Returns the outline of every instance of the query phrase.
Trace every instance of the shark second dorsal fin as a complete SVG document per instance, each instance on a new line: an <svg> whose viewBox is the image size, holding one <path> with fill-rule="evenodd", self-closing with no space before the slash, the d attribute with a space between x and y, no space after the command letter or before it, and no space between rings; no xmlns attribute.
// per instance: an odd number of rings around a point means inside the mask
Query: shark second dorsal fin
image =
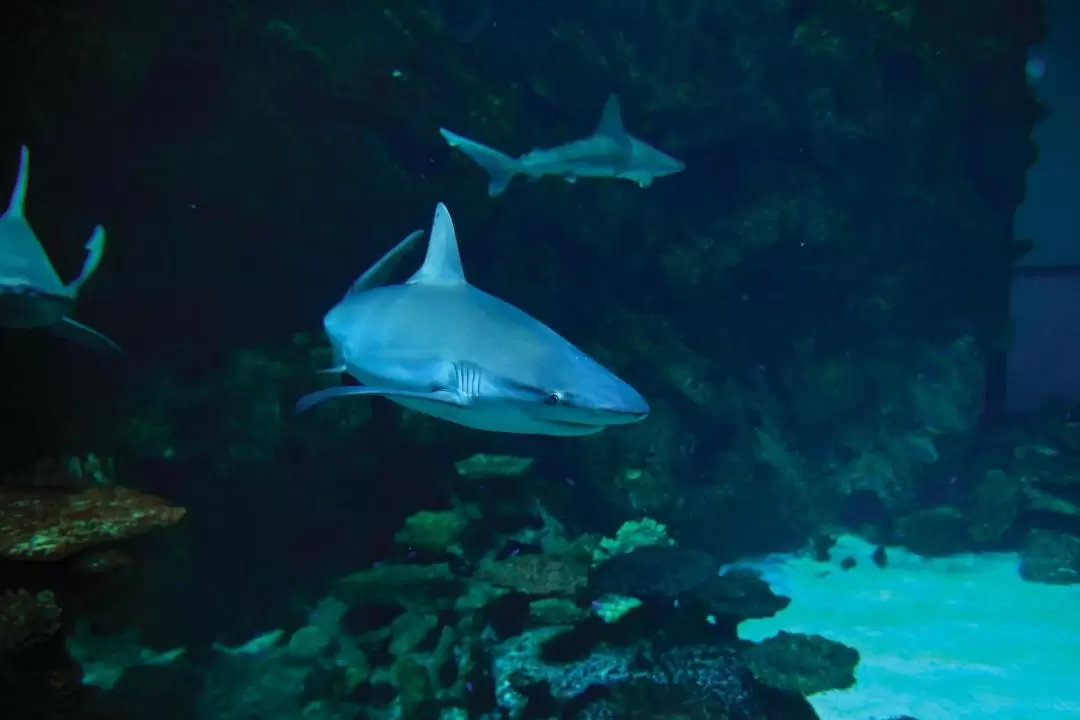
<svg viewBox="0 0 1080 720"><path fill-rule="evenodd" d="M355 280L349 290L350 294L363 292L383 284L397 265L401 258L423 234L423 230L416 230L398 243L363 274Z"/></svg>
<svg viewBox="0 0 1080 720"><path fill-rule="evenodd" d="M18 172L16 181L6 214L12 216L23 217L25 200L27 190L28 176L29 153L28 146L22 145L20 152L20 158Z"/></svg>
<svg viewBox="0 0 1080 720"><path fill-rule="evenodd" d="M446 206L440 202L437 206L434 218L426 256L423 265L406 283L411 284L446 285L464 285L466 281L457 244L455 231L450 214Z"/></svg>
<svg viewBox="0 0 1080 720"><path fill-rule="evenodd" d="M630 140L622 120L620 103L617 95L613 93L608 96L594 134L609 137L618 140Z"/></svg>

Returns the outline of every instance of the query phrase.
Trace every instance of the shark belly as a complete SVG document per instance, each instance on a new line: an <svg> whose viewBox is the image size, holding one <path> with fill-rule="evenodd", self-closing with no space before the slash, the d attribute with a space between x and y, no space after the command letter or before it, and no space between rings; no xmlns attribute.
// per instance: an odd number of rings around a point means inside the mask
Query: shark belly
<svg viewBox="0 0 1080 720"><path fill-rule="evenodd" d="M536 434L560 436L575 436L593 434L601 431L603 427L552 423L532 418L522 413L513 411L507 412L505 407L494 405L485 408L483 402L464 408L459 408L451 405L408 398L387 397L392 401L408 409L476 430L517 434Z"/></svg>
<svg viewBox="0 0 1080 720"><path fill-rule="evenodd" d="M0 285L0 326L15 329L48 328L60 323L73 307L73 300L69 297L43 294L25 285Z"/></svg>

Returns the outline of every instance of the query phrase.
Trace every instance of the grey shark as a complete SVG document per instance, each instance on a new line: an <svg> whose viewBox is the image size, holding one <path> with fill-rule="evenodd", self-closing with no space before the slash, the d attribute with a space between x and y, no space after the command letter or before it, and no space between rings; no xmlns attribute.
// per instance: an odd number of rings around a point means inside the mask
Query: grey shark
<svg viewBox="0 0 1080 720"><path fill-rule="evenodd" d="M334 353L334 367L324 371L352 376L363 385L332 387L304 396L297 403L296 412L302 412L327 399L364 395L383 396L407 408L471 428L496 432L566 436L594 434L608 426L638 422L649 415L649 406L634 389L537 319L466 282L450 212L440 202L436 209L425 259L420 269L404 284L379 286L397 262L423 233L419 230L409 235L352 284L346 296L325 315L324 326Z"/></svg>
<svg viewBox="0 0 1080 720"><path fill-rule="evenodd" d="M440 133L450 146L459 149L487 171L490 177L488 192L492 197L502 194L513 177L520 174L535 179L546 176L558 176L572 183L583 177L618 178L635 182L641 187L649 187L655 178L677 173L685 169L685 163L630 135L625 129L617 96L612 93L608 98L595 131L591 136L548 149L535 149L515 159L496 150L442 128Z"/></svg>
<svg viewBox="0 0 1080 720"><path fill-rule="evenodd" d="M65 338L105 354L120 354L120 348L109 338L69 317L82 287L98 267L105 248L105 231L100 225L96 226L86 247L88 254L79 276L65 285L52 265L43 247L27 221L24 210L28 181L29 149L22 145L17 178L8 208L0 218L0 326L11 328L45 328Z"/></svg>

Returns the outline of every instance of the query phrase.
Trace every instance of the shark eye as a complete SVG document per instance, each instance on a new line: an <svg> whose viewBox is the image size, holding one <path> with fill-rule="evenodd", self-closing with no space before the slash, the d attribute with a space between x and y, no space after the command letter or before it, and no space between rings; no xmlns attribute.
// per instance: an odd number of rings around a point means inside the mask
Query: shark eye
<svg viewBox="0 0 1080 720"><path fill-rule="evenodd" d="M544 399L544 404L550 406L556 406L560 404L563 398L561 394L557 392L552 392Z"/></svg>

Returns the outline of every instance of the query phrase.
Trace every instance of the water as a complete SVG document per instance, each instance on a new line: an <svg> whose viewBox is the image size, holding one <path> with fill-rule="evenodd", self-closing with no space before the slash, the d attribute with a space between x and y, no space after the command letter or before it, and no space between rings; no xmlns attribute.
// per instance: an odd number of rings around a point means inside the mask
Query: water
<svg viewBox="0 0 1080 720"><path fill-rule="evenodd" d="M644 1L167 2L55 7L22 0L6 10L0 53L8 93L0 124L0 186L14 185L20 145L33 149L25 217L64 282L76 278L94 225L108 233L102 262L78 295L72 317L116 340L126 357L110 360L45 328L2 330L5 427L0 440L0 718L273 719L632 718L840 719L1063 718L1078 713L1075 593L1080 575L1080 382L1065 362L1080 331L1042 292L1038 313L1010 316L1011 285L1025 242L1051 236L1013 231L1017 208L1054 205L1025 179L1038 158L1056 158L1040 101L1071 72L1052 39L1069 36L1069 13L991 4ZM429 232L438 202L450 209L467 282L537 320L569 344L454 293L461 281L435 242L439 302L387 303L354 318L353 343L332 349L322 319L364 272L413 230ZM34 283L19 275L28 251L0 227L0 320ZM296 416L296 400L319 389L363 384L437 396L396 405L383 397L341 397ZM541 430L534 434L482 432L445 420L462 411ZM383 281L402 284L425 260L414 247ZM1034 386L1040 391L1022 415L1005 399ZM489 174L513 176L501 195L488 195Z"/></svg>

